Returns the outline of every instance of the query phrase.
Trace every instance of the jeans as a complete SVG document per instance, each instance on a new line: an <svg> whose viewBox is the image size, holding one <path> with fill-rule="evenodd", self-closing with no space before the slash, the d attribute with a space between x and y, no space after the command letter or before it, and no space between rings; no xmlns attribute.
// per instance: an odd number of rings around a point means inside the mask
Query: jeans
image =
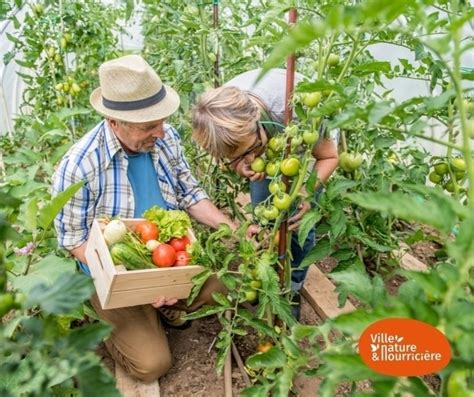
<svg viewBox="0 0 474 397"><path fill-rule="evenodd" d="M316 243L316 237L315 228L313 228L308 235L302 247L301 248L298 242L297 232L292 232L291 237L291 248L292 260L291 264L292 270L291 279L292 283L291 290L297 292L302 288L308 269L308 267L302 269L298 269L303 260L315 245ZM265 179L261 181L250 182L250 191L252 206L254 207L259 203L267 199L270 194L268 187L271 181L270 179ZM315 194L317 198L322 190L318 190Z"/></svg>

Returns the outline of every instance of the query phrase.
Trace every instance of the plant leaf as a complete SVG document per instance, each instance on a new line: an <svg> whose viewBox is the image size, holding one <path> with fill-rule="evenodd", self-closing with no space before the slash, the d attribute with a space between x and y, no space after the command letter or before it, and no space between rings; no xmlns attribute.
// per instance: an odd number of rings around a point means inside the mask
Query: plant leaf
<svg viewBox="0 0 474 397"><path fill-rule="evenodd" d="M56 216L63 207L75 194L86 182L86 180L83 180L72 185L52 199L49 203L42 208L40 213L38 217L38 226L44 230L48 229Z"/></svg>

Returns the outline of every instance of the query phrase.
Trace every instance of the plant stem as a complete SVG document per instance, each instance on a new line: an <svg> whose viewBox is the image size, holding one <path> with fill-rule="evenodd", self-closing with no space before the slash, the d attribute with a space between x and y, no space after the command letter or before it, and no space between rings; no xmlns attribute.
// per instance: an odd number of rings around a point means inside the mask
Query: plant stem
<svg viewBox="0 0 474 397"><path fill-rule="evenodd" d="M463 99L463 95L461 81L461 59L460 36L460 28L463 26L459 26L453 33L454 50L453 53L453 71L451 75L456 93L456 98L459 114L462 136L463 140L461 149L465 161L468 178L468 203L470 207L474 209L474 165L470 147L470 138L467 129L467 117ZM457 14L457 0L452 1L453 14Z"/></svg>

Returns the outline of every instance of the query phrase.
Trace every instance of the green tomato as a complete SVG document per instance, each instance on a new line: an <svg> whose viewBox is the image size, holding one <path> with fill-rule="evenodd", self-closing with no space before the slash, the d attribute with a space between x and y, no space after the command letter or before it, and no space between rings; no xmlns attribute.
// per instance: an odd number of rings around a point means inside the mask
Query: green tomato
<svg viewBox="0 0 474 397"><path fill-rule="evenodd" d="M434 170L437 174L442 176L443 175L447 174L449 170L448 167L447 163L442 162L442 163L437 164L434 166Z"/></svg>
<svg viewBox="0 0 474 397"><path fill-rule="evenodd" d="M339 157L339 164L344 171L348 172L352 172L359 168L362 163L363 159L361 155L362 154L357 153L355 154L346 152L342 152Z"/></svg>
<svg viewBox="0 0 474 397"><path fill-rule="evenodd" d="M279 209L272 205L267 208L266 207L263 213L263 217L268 220L273 220L277 218L279 214Z"/></svg>
<svg viewBox="0 0 474 397"><path fill-rule="evenodd" d="M322 95L319 91L315 91L315 92L306 93L302 93L301 96L301 100L304 105L309 108L311 108L315 107L320 103L322 96Z"/></svg>
<svg viewBox="0 0 474 397"><path fill-rule="evenodd" d="M257 280L252 280L250 283L250 287L254 289L258 289L260 288L262 284L261 281Z"/></svg>
<svg viewBox="0 0 474 397"><path fill-rule="evenodd" d="M265 206L261 204L259 205L257 205L254 210L254 213L257 218L259 218L263 217L265 209Z"/></svg>
<svg viewBox="0 0 474 397"><path fill-rule="evenodd" d="M265 171L268 176L273 177L277 174L280 167L280 163L278 162L268 162L266 166Z"/></svg>
<svg viewBox="0 0 474 397"><path fill-rule="evenodd" d="M268 144L269 148L275 152L277 153L280 152L284 149L285 145L285 141L283 137L273 137L269 140Z"/></svg>
<svg viewBox="0 0 474 397"><path fill-rule="evenodd" d="M470 397L474 396L474 371L466 369L460 369L454 371L449 377L447 385L447 393L448 397Z"/></svg>
<svg viewBox="0 0 474 397"><path fill-rule="evenodd" d="M327 62L329 66L337 66L339 63L340 59L338 55L333 53L331 53L328 58Z"/></svg>
<svg viewBox="0 0 474 397"><path fill-rule="evenodd" d="M54 58L54 57L56 53L56 51L54 47L49 47L47 51L47 54L49 58Z"/></svg>
<svg viewBox="0 0 474 397"><path fill-rule="evenodd" d="M466 167L465 160L461 158L454 158L451 160L451 164L453 168L457 171L465 171L466 169Z"/></svg>
<svg viewBox="0 0 474 397"><path fill-rule="evenodd" d="M264 172L265 170L265 165L266 167L265 161L260 157L256 157L251 164L251 168L254 172L259 173Z"/></svg>
<svg viewBox="0 0 474 397"><path fill-rule="evenodd" d="M429 175L429 179L432 183L439 184L443 179L443 177L435 172L431 172Z"/></svg>
<svg viewBox="0 0 474 397"><path fill-rule="evenodd" d="M303 133L303 140L306 144L310 146L315 144L318 140L319 138L319 133L316 131L312 132L308 130Z"/></svg>
<svg viewBox="0 0 474 397"><path fill-rule="evenodd" d="M81 90L80 86L76 83L74 83L76 82L72 83L71 88L71 92L77 93L76 94L80 92Z"/></svg>
<svg viewBox="0 0 474 397"><path fill-rule="evenodd" d="M268 147L267 147L265 152L266 156L269 160L272 160L276 158L277 156L277 155L273 150Z"/></svg>
<svg viewBox="0 0 474 397"><path fill-rule="evenodd" d="M273 205L277 208L282 211L287 210L290 208L291 204L291 200L290 196L286 193L282 193L275 195L273 199Z"/></svg>
<svg viewBox="0 0 474 397"><path fill-rule="evenodd" d="M283 160L281 164L280 169L283 174L287 176L294 176L298 174L300 167L300 160L296 158L288 158Z"/></svg>
<svg viewBox="0 0 474 397"><path fill-rule="evenodd" d="M269 189L270 193L275 194L281 193L282 192L286 192L286 186L284 182L282 181L273 180L269 185Z"/></svg>
<svg viewBox="0 0 474 397"><path fill-rule="evenodd" d="M249 291L245 291L245 300L249 302L255 301L257 297L257 292L254 290L247 290Z"/></svg>
<svg viewBox="0 0 474 397"><path fill-rule="evenodd" d="M463 179L465 175L465 172L461 171L457 172L454 173L454 174L456 181L459 181Z"/></svg>
<svg viewBox="0 0 474 397"><path fill-rule="evenodd" d="M454 182L450 181L448 182L444 185L444 189L449 192L452 193L454 192L455 188Z"/></svg>

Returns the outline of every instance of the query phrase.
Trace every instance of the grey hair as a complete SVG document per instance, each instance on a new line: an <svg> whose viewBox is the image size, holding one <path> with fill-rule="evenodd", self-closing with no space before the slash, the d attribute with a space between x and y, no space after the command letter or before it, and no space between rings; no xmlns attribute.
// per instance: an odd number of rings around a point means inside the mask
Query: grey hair
<svg viewBox="0 0 474 397"><path fill-rule="evenodd" d="M197 100L192 110L193 139L212 156L216 158L227 158L232 157L242 144L246 142L254 133L256 123L260 117L260 109L249 94L236 87L220 87L208 91L202 94Z"/></svg>

